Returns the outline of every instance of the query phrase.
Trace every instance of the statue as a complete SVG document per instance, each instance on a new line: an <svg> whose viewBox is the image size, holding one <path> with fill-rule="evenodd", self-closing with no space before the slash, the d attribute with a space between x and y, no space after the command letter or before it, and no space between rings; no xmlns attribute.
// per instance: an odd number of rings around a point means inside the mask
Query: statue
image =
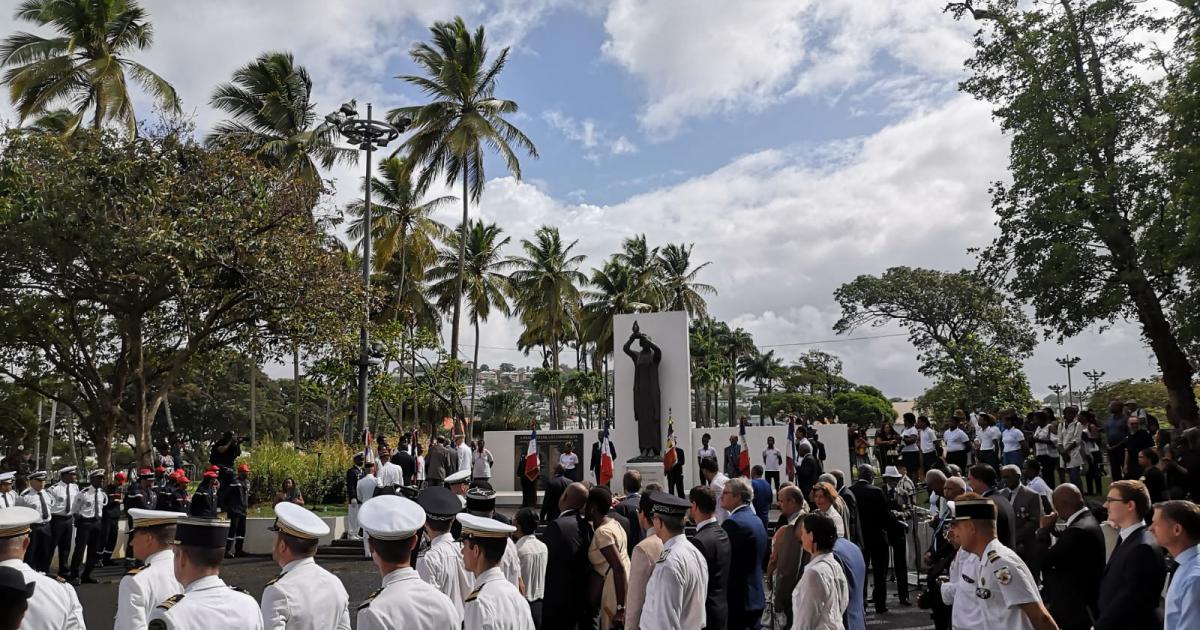
<svg viewBox="0 0 1200 630"><path fill-rule="evenodd" d="M662 356L660 348L651 342L650 337L641 333L636 320L632 328L632 333L622 350L634 361L635 367L633 393L634 416L638 429L639 448L643 457L659 457L661 452L661 396L658 369ZM630 348L635 340L640 341L640 349L636 352Z"/></svg>

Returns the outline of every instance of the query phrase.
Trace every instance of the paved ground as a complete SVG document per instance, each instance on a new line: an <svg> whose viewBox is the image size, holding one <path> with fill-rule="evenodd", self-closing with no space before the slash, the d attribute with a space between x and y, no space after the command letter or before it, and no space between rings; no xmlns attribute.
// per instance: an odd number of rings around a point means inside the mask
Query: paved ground
<svg viewBox="0 0 1200 630"><path fill-rule="evenodd" d="M116 599L118 584L124 570L110 568L97 570L95 576L101 583L77 587L85 612L85 620L89 628L111 628L117 605ZM347 589L352 613L363 599L378 587L380 579L373 564L365 560L334 558L318 558L318 563L339 577ZM256 597L260 596L267 582L278 573L278 567L267 557L227 560L221 576L226 582L244 588ZM867 618L869 628L883 630L912 630L932 628L928 614L914 607L905 608L894 605L886 615L877 615L869 608Z"/></svg>

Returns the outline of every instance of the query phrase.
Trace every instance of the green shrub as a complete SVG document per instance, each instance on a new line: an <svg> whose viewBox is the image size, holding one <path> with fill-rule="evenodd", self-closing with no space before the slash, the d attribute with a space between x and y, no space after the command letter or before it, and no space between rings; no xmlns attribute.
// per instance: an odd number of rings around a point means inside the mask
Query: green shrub
<svg viewBox="0 0 1200 630"><path fill-rule="evenodd" d="M275 493L281 490L284 479L293 478L308 504L329 503L333 504L346 503L345 472L351 465L355 449L339 440L310 443L305 451L297 451L292 445L263 440L238 459L238 464L245 463L250 467L251 487L250 501L252 505L273 502Z"/></svg>

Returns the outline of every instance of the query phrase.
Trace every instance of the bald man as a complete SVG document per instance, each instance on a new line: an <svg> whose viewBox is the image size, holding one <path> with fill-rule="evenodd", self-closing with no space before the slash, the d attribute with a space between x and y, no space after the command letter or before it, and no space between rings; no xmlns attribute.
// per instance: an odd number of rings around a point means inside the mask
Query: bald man
<svg viewBox="0 0 1200 630"><path fill-rule="evenodd" d="M1042 561L1043 590L1046 606L1062 630L1086 629L1092 626L1092 620L1098 616L1097 598L1105 563L1105 543L1101 527L1089 510L1078 487L1070 483L1060 484L1052 493L1050 501L1055 511L1041 518L1036 537L1038 551Z"/></svg>
<svg viewBox="0 0 1200 630"><path fill-rule="evenodd" d="M581 483L577 482L569 485L564 491L559 503L561 512L557 518L546 525L542 538L547 548L547 562L543 603L543 622L542 627L572 629L589 623L587 607L580 605L580 594L586 592L588 575L591 570L587 557L587 549L590 544L592 535L591 529L584 520L581 511L588 498L588 488Z"/></svg>

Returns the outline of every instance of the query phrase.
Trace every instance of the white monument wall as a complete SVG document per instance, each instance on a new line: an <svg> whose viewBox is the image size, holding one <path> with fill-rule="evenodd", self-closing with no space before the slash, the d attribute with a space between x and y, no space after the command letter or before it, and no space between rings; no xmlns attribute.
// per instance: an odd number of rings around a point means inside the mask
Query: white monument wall
<svg viewBox="0 0 1200 630"><path fill-rule="evenodd" d="M825 445L827 458L824 463L824 470L840 469L849 476L851 471L848 444L847 425L843 424L816 425L819 440ZM692 428L692 441L694 448L688 452L689 473L685 478L688 484L695 484L698 479L698 471L691 465L701 444L701 436L706 433L712 436L710 445L718 451L718 463L724 473L724 448L729 445L729 436L738 434L738 427L721 426L712 428ZM758 426L752 424L747 426L746 432L751 466L762 464L762 453L766 446L768 436L775 437L776 448L786 455L787 424ZM786 478L786 467L782 471L781 478Z"/></svg>

